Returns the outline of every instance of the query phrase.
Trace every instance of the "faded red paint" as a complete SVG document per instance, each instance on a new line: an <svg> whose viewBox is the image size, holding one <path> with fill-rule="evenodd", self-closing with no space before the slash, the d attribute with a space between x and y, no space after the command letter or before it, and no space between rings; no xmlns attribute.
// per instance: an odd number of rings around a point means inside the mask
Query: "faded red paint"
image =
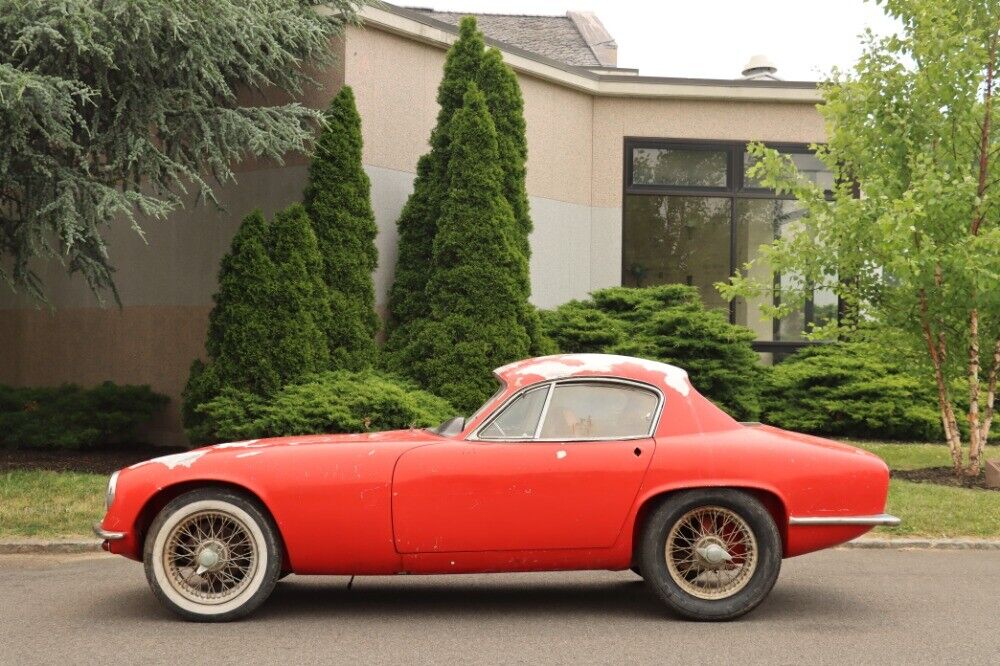
<svg viewBox="0 0 1000 666"><path fill-rule="evenodd" d="M878 457L850 446L765 426L746 426L734 421L691 387L683 371L634 359L585 354L529 359L496 371L505 388L453 437L439 436L423 429L364 434L287 437L209 447L140 464L120 472L115 500L103 520L103 529L127 533L124 539L105 544L111 552L141 560L143 530L164 494L200 484L222 483L240 487L257 496L272 514L283 539L290 569L299 574L387 574L628 568L644 505L669 491L709 486L747 488L765 500L784 536L786 558L835 545L869 531L867 526L789 526L788 516L851 516L880 514L885 506L889 470ZM488 442L468 440L477 427L511 396L527 386L564 377L612 377L650 384L665 396L653 438L592 442Z"/></svg>

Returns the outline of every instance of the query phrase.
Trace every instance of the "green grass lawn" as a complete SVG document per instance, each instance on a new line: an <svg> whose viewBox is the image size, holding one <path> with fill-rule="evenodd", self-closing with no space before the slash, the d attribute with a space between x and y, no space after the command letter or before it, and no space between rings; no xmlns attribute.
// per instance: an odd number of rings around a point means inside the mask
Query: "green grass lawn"
<svg viewBox="0 0 1000 666"><path fill-rule="evenodd" d="M106 475L44 471L0 471L0 538L89 536L91 523L103 514L103 495L107 479ZM890 488L887 511L902 518L904 523L896 528L877 528L876 532L885 536L900 536L1000 538L1000 492L938 485L893 479ZM851 442L883 458L891 468L901 470L950 465L947 446L936 444L861 442ZM985 458L1000 458L1000 446L990 446Z"/></svg>
<svg viewBox="0 0 1000 666"><path fill-rule="evenodd" d="M966 536L984 538L1000 538L1000 492L994 491L946 486L893 479L890 484L887 512L902 517L902 525L894 528L877 527L876 533L886 536L902 536L947 537ZM851 444L875 453L885 460L892 470L909 470L930 467L951 466L951 460L948 447L942 444L853 442ZM988 446L984 459L1000 458L1000 446Z"/></svg>
<svg viewBox="0 0 1000 666"><path fill-rule="evenodd" d="M103 515L104 505L104 495L108 476L83 473L30 470L0 471L0 537L67 537L92 536L91 525Z"/></svg>

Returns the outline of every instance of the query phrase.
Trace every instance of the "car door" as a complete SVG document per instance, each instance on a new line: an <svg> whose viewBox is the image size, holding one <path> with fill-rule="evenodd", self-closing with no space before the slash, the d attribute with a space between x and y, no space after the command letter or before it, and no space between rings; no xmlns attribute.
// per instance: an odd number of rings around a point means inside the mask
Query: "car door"
<svg viewBox="0 0 1000 666"><path fill-rule="evenodd" d="M661 393L651 387L618 381L591 379L553 382L529 388L510 399L467 440L451 440L406 451L397 462L393 478L393 525L397 550L402 553L554 549L610 547L614 543L630 509L653 453L654 441L651 437L663 401Z"/></svg>

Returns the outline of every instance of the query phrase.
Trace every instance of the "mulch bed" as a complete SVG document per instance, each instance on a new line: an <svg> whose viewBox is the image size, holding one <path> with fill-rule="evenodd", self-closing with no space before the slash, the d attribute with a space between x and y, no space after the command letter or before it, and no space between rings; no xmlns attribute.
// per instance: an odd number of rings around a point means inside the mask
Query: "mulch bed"
<svg viewBox="0 0 1000 666"><path fill-rule="evenodd" d="M928 483L956 487L963 487L999 491L1000 488L992 488L987 486L985 482L985 474L981 474L977 477L960 479L956 477L952 467L940 467L923 468L911 470L895 470L891 471L892 478L923 483Z"/></svg>
<svg viewBox="0 0 1000 666"><path fill-rule="evenodd" d="M110 474L119 469L150 458L175 453L185 449L166 447L159 447L154 449L146 448L138 449L88 451L68 451L0 450L0 472L15 470L45 470L83 472L102 474Z"/></svg>

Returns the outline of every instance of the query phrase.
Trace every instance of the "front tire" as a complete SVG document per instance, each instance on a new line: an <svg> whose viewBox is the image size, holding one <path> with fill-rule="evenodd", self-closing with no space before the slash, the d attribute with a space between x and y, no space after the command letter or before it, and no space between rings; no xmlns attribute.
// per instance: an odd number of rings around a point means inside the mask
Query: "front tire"
<svg viewBox="0 0 1000 666"><path fill-rule="evenodd" d="M734 619L750 611L765 599L776 581L780 570L782 547L780 535L770 513L755 497L744 492L730 489L703 489L683 492L671 497L651 514L643 532L640 553L640 567L647 584L671 610L686 618L701 621L721 621Z"/></svg>
<svg viewBox="0 0 1000 666"><path fill-rule="evenodd" d="M271 593L281 573L282 557L281 543L272 521L257 503L242 495L228 490L207 488L192 491L179 496L167 504L156 517L146 535L144 547L144 564L146 576L154 595L169 609L187 620L207 622L224 622L245 616L261 605Z"/></svg>

